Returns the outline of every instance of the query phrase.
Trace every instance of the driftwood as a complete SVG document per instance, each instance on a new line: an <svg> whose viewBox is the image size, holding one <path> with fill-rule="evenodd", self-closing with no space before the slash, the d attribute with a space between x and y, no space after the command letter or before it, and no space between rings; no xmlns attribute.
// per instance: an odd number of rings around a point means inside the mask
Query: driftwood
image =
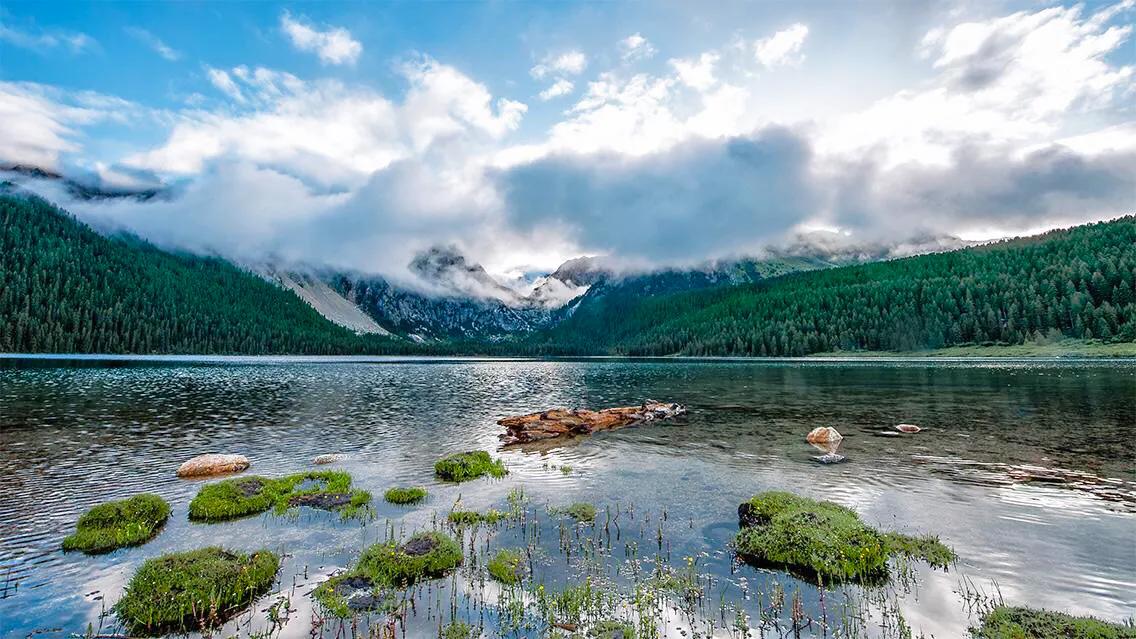
<svg viewBox="0 0 1136 639"><path fill-rule="evenodd" d="M611 408L595 411L584 409L568 409L558 408L530 414L503 418L497 422L508 431L499 437L506 445L523 444L539 441L585 435L600 431L617 429L638 423L670 418L687 413L685 406L675 403L662 403L649 400L640 406Z"/></svg>

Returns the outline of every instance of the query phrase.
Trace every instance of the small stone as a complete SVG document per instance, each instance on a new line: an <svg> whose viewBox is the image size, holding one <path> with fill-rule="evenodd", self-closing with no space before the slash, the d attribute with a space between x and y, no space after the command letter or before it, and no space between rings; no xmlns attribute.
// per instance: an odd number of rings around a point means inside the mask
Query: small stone
<svg viewBox="0 0 1136 639"><path fill-rule="evenodd" d="M813 456L812 459L822 464L835 464L844 462L847 460L846 456L834 453L817 456Z"/></svg>
<svg viewBox="0 0 1136 639"><path fill-rule="evenodd" d="M344 455L340 454L322 454L315 457L312 461L313 464L320 465L335 463L344 459Z"/></svg>
<svg viewBox="0 0 1136 639"><path fill-rule="evenodd" d="M907 433L911 434L920 432L922 430L919 426L910 424L899 424L895 426L896 430L903 433Z"/></svg>
<svg viewBox="0 0 1136 639"><path fill-rule="evenodd" d="M177 469L177 476L182 478L195 477L203 477L242 472L250 466L248 458L242 455L232 454L202 454L185 462Z"/></svg>

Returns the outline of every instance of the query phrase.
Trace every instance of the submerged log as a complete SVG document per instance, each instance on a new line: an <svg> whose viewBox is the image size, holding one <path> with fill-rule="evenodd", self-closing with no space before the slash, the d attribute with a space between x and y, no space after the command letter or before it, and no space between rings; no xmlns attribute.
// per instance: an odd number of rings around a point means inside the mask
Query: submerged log
<svg viewBox="0 0 1136 639"><path fill-rule="evenodd" d="M638 423L670 418L687 413L685 406L675 403L662 403L649 400L640 406L611 408L595 411L584 409L568 409L558 408L530 414L503 418L497 422L508 431L499 437L506 445L530 443L536 441L585 435L600 431L617 429Z"/></svg>

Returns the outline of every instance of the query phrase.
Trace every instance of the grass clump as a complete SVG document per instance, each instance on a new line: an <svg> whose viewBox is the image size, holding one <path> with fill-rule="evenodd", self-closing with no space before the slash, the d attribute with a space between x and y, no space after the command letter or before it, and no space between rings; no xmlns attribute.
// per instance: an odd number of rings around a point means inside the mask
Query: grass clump
<svg viewBox="0 0 1136 639"><path fill-rule="evenodd" d="M510 549L502 549L491 558L487 565L488 572L495 580L508 585L514 585L520 583L525 573L523 556L519 551Z"/></svg>
<svg viewBox="0 0 1136 639"><path fill-rule="evenodd" d="M169 504L157 494L141 494L122 500L108 502L93 507L78 519L76 532L63 539L62 546L64 551L78 550L91 554L106 552L122 547L139 545L153 538L168 518L171 512Z"/></svg>
<svg viewBox="0 0 1136 639"><path fill-rule="evenodd" d="M352 477L343 471L312 471L274 479L257 476L240 477L208 484L202 487L189 506L190 520L209 522L224 521L273 510L278 514L283 514L294 507L307 506L340 512L345 518L365 513L372 499L369 492L351 489Z"/></svg>
<svg viewBox="0 0 1136 639"><path fill-rule="evenodd" d="M386 491L383 498L388 502L394 504L404 505L417 503L423 501L427 496L427 491L421 487L395 487Z"/></svg>
<svg viewBox="0 0 1136 639"><path fill-rule="evenodd" d="M615 620L606 620L595 624L587 633L588 637L592 639L635 639L636 635L634 626L626 622Z"/></svg>
<svg viewBox="0 0 1136 639"><path fill-rule="evenodd" d="M579 522L589 523L595 521L596 513L596 509L594 505L584 502L578 502L565 507L551 510L553 513L566 515Z"/></svg>
<svg viewBox="0 0 1136 639"><path fill-rule="evenodd" d="M471 639L473 635L472 629L468 624L461 622L454 622L444 627L440 634L440 639Z"/></svg>
<svg viewBox="0 0 1136 639"><path fill-rule="evenodd" d="M837 581L859 580L876 581L888 578L888 558L900 554L927 560L934 565L945 566L955 559L954 552L933 537L911 537L894 533L881 533L866 525L854 511L834 503L809 499L784 492L765 492L739 506L739 517L742 529L735 539L735 548L740 558L751 563L783 567L809 578Z"/></svg>
<svg viewBox="0 0 1136 639"><path fill-rule="evenodd" d="M412 585L420 581L444 576L461 564L463 559L462 547L452 537L440 532L423 532L413 536L401 544L393 540L372 545L364 551L353 569L326 582L316 589L314 596L326 611L341 617L348 617L357 609L392 609L398 604L391 591Z"/></svg>
<svg viewBox="0 0 1136 639"><path fill-rule="evenodd" d="M986 614L980 627L970 629L970 635L975 639L1136 639L1136 626L1112 624L1089 617L1076 617L1061 613L1018 607L999 606Z"/></svg>
<svg viewBox="0 0 1136 639"><path fill-rule="evenodd" d="M453 482L461 482L487 475L497 478L503 477L508 473L501 460L493 460L488 452L483 450L478 450L454 454L437 461L435 465L435 473L440 479Z"/></svg>
<svg viewBox="0 0 1136 639"><path fill-rule="evenodd" d="M508 514L495 509L490 509L483 513L475 511L463 511L459 510L451 511L447 516L447 520L452 524L456 526L472 526L484 523L490 525L494 525L508 517Z"/></svg>
<svg viewBox="0 0 1136 639"><path fill-rule="evenodd" d="M217 546L193 551L168 554L146 561L133 576L122 599L113 607L116 613L130 629L131 633L150 636L176 632L189 632L217 626L241 611L272 586L279 566L279 559L274 553L263 550L246 555L230 552Z"/></svg>

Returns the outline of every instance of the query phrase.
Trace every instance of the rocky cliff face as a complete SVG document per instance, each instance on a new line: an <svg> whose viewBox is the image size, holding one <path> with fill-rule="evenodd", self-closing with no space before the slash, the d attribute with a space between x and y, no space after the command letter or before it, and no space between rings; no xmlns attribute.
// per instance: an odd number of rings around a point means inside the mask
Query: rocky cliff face
<svg viewBox="0 0 1136 639"><path fill-rule="evenodd" d="M329 285L388 330L418 340L453 339L497 339L513 334L529 332L549 325L554 314L548 309L540 306L526 306L514 307L495 299L455 296L431 296L394 285L381 277L337 274L330 278Z"/></svg>

